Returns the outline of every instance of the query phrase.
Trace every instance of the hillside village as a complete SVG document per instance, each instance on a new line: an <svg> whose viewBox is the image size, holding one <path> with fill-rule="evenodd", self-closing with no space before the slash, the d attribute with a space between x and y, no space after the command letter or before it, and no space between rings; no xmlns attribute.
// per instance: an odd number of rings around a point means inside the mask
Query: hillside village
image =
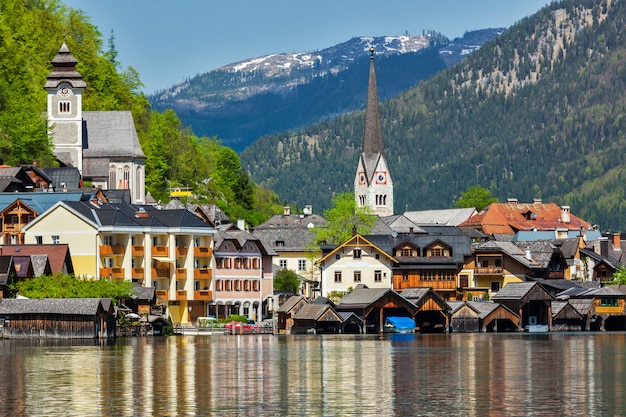
<svg viewBox="0 0 626 417"><path fill-rule="evenodd" d="M16 281L59 272L86 278L134 282L136 295L123 306L134 314L170 320L182 326L194 327L201 317L223 318L235 313L259 322L275 317L279 333L378 333L389 327L388 318L412 318L414 329L422 332L469 331L626 330L626 295L620 286L605 286L626 262L620 234L603 235L598 228L573 214L570 208L539 200L525 202L514 199L492 204L480 212L472 208L395 212L393 170L386 158L379 112L373 49L370 61L367 106L362 151L355 174L354 189L356 207L374 212L378 220L367 236L356 233L339 245L322 245L319 253L311 255L312 229L325 227L327 221L307 205L301 214L292 214L290 207L250 231L244 222L228 218L214 205L181 203L176 190L168 205L155 201L145 190L145 160L129 112L82 112L81 95L86 86L66 45L62 44L47 80L49 126L62 168L40 169L36 165L0 168L0 215L2 223L0 254L0 314L4 337L55 337L58 333L51 321L82 322L78 336L113 337L115 306L105 300L93 301L43 300L8 300L9 286ZM274 292L273 275L283 269L294 270L302 281L298 295ZM81 188L87 178L95 187ZM46 324L34 329L36 319Z"/></svg>

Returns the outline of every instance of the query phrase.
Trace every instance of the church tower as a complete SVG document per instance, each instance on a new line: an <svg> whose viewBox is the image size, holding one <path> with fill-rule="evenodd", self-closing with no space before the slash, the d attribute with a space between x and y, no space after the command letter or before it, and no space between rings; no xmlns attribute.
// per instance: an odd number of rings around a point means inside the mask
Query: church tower
<svg viewBox="0 0 626 417"><path fill-rule="evenodd" d="M354 184L355 196L357 207L369 207L372 213L382 217L394 215L393 196L393 183L387 160L385 156L377 91L374 63L374 48L370 48L371 57L370 61L369 82L362 153L359 159L356 176Z"/></svg>
<svg viewBox="0 0 626 417"><path fill-rule="evenodd" d="M83 134L82 93L86 87L81 74L76 71L77 60L71 54L64 40L59 52L52 61L53 69L47 78L44 88L47 92L47 112L49 131L53 138L54 144L54 151L58 159L77 168L82 175L83 171Z"/></svg>

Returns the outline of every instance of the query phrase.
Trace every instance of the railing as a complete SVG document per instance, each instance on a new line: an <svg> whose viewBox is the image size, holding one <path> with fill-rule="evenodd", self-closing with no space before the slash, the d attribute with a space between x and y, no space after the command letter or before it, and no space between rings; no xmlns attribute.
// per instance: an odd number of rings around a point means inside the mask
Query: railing
<svg viewBox="0 0 626 417"><path fill-rule="evenodd" d="M179 279L185 279L187 276L187 269L185 268L176 268L176 278Z"/></svg>
<svg viewBox="0 0 626 417"><path fill-rule="evenodd" d="M176 300L186 300L187 298L187 291L185 290L176 290Z"/></svg>
<svg viewBox="0 0 626 417"><path fill-rule="evenodd" d="M132 275L131 275L133 279L142 279L145 277L145 273L144 268L132 268Z"/></svg>
<svg viewBox="0 0 626 417"><path fill-rule="evenodd" d="M114 278L118 279L120 278L124 278L124 268L116 267L112 267L110 268L100 268L100 278Z"/></svg>
<svg viewBox="0 0 626 417"><path fill-rule="evenodd" d="M194 248L194 256L197 257L211 257L212 255L212 249L209 247L200 247L200 246Z"/></svg>
<svg viewBox="0 0 626 417"><path fill-rule="evenodd" d="M184 246L177 246L176 249L176 256L179 257L183 257L187 256L188 250L188 248Z"/></svg>
<svg viewBox="0 0 626 417"><path fill-rule="evenodd" d="M170 273L169 268L152 268L152 278L170 278Z"/></svg>
<svg viewBox="0 0 626 417"><path fill-rule="evenodd" d="M212 270L209 268L195 268L194 271L194 278L197 279L211 279L212 277Z"/></svg>
<svg viewBox="0 0 626 417"><path fill-rule="evenodd" d="M422 280L418 281L418 286L429 287L433 288L434 290L441 289L457 289L456 280L444 280L440 279L438 280Z"/></svg>
<svg viewBox="0 0 626 417"><path fill-rule="evenodd" d="M17 232L21 231L25 224L18 224L4 223L3 226L3 231L10 232Z"/></svg>
<svg viewBox="0 0 626 417"><path fill-rule="evenodd" d="M168 291L169 290L156 290L155 292L157 297L164 301L167 301L169 296Z"/></svg>
<svg viewBox="0 0 626 417"><path fill-rule="evenodd" d="M213 299L212 292L208 290L195 290L194 293L194 300L211 300Z"/></svg>
<svg viewBox="0 0 626 417"><path fill-rule="evenodd" d="M101 245L100 248L100 255L115 255L119 256L124 255L125 251L125 246L121 245Z"/></svg>
<svg viewBox="0 0 626 417"><path fill-rule="evenodd" d="M153 246L151 250L151 252L152 256L167 257L169 256L169 251L167 246Z"/></svg>
<svg viewBox="0 0 626 417"><path fill-rule="evenodd" d="M144 256L144 247L141 245L133 245L132 248L132 256Z"/></svg>
<svg viewBox="0 0 626 417"><path fill-rule="evenodd" d="M479 274L488 275L502 274L503 272L503 268L501 267L485 267L481 268L475 268L474 270L474 274L481 275Z"/></svg>

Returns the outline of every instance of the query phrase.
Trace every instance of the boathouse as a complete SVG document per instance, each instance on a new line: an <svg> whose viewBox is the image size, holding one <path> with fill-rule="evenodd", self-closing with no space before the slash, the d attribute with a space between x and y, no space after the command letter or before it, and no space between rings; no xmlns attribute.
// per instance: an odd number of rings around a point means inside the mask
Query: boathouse
<svg viewBox="0 0 626 417"><path fill-rule="evenodd" d="M115 322L112 303L110 299L89 298L73 299L3 299L0 303L0 338L77 338L87 339L91 338L98 339L115 337Z"/></svg>

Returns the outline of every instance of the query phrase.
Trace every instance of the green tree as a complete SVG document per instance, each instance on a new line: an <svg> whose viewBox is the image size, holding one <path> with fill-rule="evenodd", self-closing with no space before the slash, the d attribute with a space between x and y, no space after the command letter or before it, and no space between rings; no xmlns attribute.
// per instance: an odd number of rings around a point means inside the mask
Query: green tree
<svg viewBox="0 0 626 417"><path fill-rule="evenodd" d="M294 271L284 269L277 272L274 277L273 281L274 285L274 290L279 291L290 291L294 293L294 294L298 294L300 286L300 280L298 276Z"/></svg>
<svg viewBox="0 0 626 417"><path fill-rule="evenodd" d="M621 285L626 284L626 266L622 265L619 270L615 271L612 276L612 281L606 283L608 284Z"/></svg>
<svg viewBox="0 0 626 417"><path fill-rule="evenodd" d="M333 207L324 212L324 217L328 222L326 227L314 228L315 238L318 244L324 242L337 245L342 243L348 239L353 235L353 228L356 228L357 233L363 235L368 234L371 229L375 224L377 217L371 214L370 210L366 207L362 208L357 207L353 193L347 192L336 195L333 199Z"/></svg>
<svg viewBox="0 0 626 417"><path fill-rule="evenodd" d="M498 201L498 199L492 196L491 192L489 190L478 185L472 185L465 192L461 193L461 197L453 205L458 208L471 208L473 207L480 211L489 205Z"/></svg>

